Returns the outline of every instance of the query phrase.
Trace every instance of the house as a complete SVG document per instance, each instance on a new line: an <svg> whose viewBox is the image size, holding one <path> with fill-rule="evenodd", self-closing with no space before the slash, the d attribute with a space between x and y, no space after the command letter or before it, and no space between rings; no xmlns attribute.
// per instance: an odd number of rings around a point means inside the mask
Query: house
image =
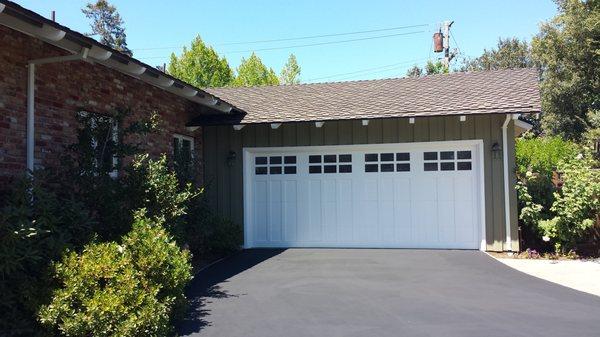
<svg viewBox="0 0 600 337"><path fill-rule="evenodd" d="M99 43L92 39L37 14L12 2L1 0L0 8L0 181L38 167L61 164L57 161L64 146L76 142L77 114L83 112L106 116L112 114L117 109L132 109L131 121L147 118L155 111L162 119L161 132L149 141L146 148L151 154L170 153L175 139L188 144L190 149L197 148L201 140L201 129L186 127L188 121L201 115L226 115L242 113L238 109L206 92L172 77L150 66Z"/></svg>
<svg viewBox="0 0 600 337"><path fill-rule="evenodd" d="M514 136L531 126L519 119L521 115L541 113L537 72L523 69L437 75L416 79L411 78L247 88L195 88L132 58L126 56L10 2L1 0L0 80L0 138L3 142L0 157L0 176L22 172L26 166L27 124L27 65L30 60L65 55L79 60L36 66L35 110L35 147L32 159L41 166L51 162L59 145L74 139L74 116L79 110L106 113L117 105L131 105L139 115L157 110L167 122L168 128L147 146L151 153L170 152L174 143L191 142L200 158L209 201L219 213L244 226L244 247L374 247L477 249L495 251L518 251L517 216L514 167Z"/></svg>

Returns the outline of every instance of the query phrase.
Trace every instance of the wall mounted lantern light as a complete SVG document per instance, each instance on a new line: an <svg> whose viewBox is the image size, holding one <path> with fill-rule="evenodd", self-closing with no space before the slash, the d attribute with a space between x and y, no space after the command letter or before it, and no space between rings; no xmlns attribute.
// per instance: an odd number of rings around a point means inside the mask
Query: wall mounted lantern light
<svg viewBox="0 0 600 337"><path fill-rule="evenodd" d="M496 159L501 158L502 148L498 142L496 142L492 145L491 149L492 153L492 158Z"/></svg>
<svg viewBox="0 0 600 337"><path fill-rule="evenodd" d="M235 151L230 151L226 159L226 163L228 167L232 168L236 160L237 155Z"/></svg>

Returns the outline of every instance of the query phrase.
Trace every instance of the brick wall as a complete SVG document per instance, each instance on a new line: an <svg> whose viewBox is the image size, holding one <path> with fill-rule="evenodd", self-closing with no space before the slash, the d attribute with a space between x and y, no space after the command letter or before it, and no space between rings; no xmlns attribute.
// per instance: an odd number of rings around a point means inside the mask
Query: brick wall
<svg viewBox="0 0 600 337"><path fill-rule="evenodd" d="M141 81L98 64L77 61L36 66L36 76L35 163L36 167L60 164L58 159L65 146L76 141L76 113L82 110L104 114L111 114L117 108L132 108L132 119L148 118L153 111L159 112L162 121L161 131L148 137L146 150L153 155L171 152L172 134L177 133L194 137L196 141L195 148L201 157L201 129L191 133L185 129L185 124L191 114L199 108L196 104L152 86ZM5 181L10 177L22 174L26 167L26 118L27 60L67 54L63 51L42 41L0 25L0 182Z"/></svg>

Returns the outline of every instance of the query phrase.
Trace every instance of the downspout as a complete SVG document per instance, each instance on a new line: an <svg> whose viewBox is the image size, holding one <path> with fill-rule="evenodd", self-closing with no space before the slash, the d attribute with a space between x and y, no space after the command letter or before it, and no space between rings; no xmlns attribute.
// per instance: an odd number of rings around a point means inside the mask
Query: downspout
<svg viewBox="0 0 600 337"><path fill-rule="evenodd" d="M507 114L504 122L502 125L503 158L504 194L505 227L506 235L506 251L512 251L511 227L510 218L510 204L509 191L510 187L509 180L508 155L508 126L512 117L512 114Z"/></svg>
<svg viewBox="0 0 600 337"><path fill-rule="evenodd" d="M35 132L35 71L35 65L72 61L81 60L86 60L88 55L89 49L85 47L80 54L38 59L28 61L27 101L27 120L26 143L27 144L26 151L26 162L28 174L32 174L34 169Z"/></svg>

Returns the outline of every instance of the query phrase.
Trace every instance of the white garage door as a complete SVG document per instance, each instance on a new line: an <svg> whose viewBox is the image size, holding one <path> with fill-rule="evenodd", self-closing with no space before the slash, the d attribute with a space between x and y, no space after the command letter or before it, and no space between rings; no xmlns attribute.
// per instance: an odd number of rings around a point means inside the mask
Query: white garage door
<svg viewBox="0 0 600 337"><path fill-rule="evenodd" d="M245 247L360 247L445 248L478 249L484 244L481 175L481 141L458 141L452 142L273 148L244 148Z"/></svg>

